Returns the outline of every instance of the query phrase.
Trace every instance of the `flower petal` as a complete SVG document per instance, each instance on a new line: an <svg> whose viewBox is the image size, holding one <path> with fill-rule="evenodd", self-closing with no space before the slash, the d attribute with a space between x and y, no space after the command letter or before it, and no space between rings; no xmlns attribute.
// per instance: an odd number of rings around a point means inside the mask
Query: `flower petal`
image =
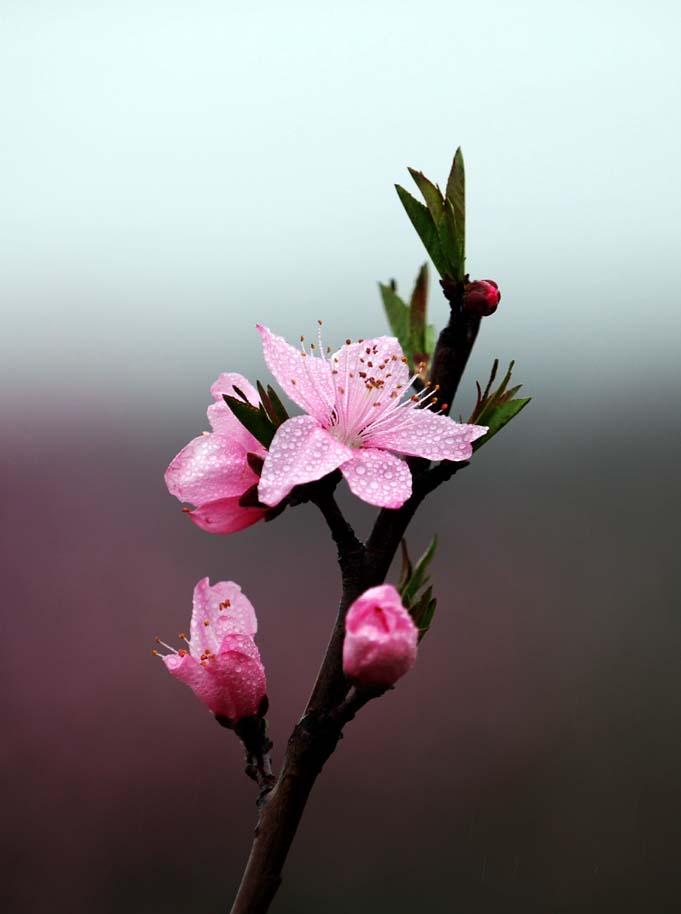
<svg viewBox="0 0 681 914"><path fill-rule="evenodd" d="M200 659L205 649L217 654L226 635L237 634L252 636L257 632L257 620L253 606L235 582L223 581L211 586L209 578L205 577L196 583L193 594L193 606L190 627L190 651L193 657Z"/></svg>
<svg viewBox="0 0 681 914"><path fill-rule="evenodd" d="M389 425L370 435L368 441L371 446L383 448L402 454L436 460L462 461L470 458L472 454L472 442L486 433L488 428L481 426L457 423L449 417L435 413L428 409L407 407L398 411L394 425Z"/></svg>
<svg viewBox="0 0 681 914"><path fill-rule="evenodd" d="M234 387L238 387L252 405L256 406L260 405L260 399L257 391L246 378L237 373L222 373L211 387L211 393L216 402L209 406L207 412L208 418L214 431L233 439L242 445L246 451L252 452L264 456L265 449L257 440L239 421L224 401L223 395L238 397Z"/></svg>
<svg viewBox="0 0 681 914"><path fill-rule="evenodd" d="M228 717L235 712L232 705L225 702L224 691L219 680L213 675L192 656L188 653L183 655L177 654L170 654L162 658L169 672L176 678L190 687L196 696L214 713L224 713Z"/></svg>
<svg viewBox="0 0 681 914"><path fill-rule="evenodd" d="M231 713L226 715L234 722L257 713L260 704L266 693L266 676L259 652L252 638L236 634L225 637L217 657L209 663L209 669L221 685L223 696L228 697Z"/></svg>
<svg viewBox="0 0 681 914"><path fill-rule="evenodd" d="M343 465L341 470L352 492L367 503L381 507L398 508L411 496L412 486L411 472L406 463L388 452L370 448L366 448L354 452L354 458Z"/></svg>
<svg viewBox="0 0 681 914"><path fill-rule="evenodd" d="M253 507L241 507L240 502L240 495L207 502L187 513L191 520L201 529L209 533L226 534L237 532L254 524L264 517L266 510L261 508Z"/></svg>
<svg viewBox="0 0 681 914"><path fill-rule="evenodd" d="M216 433L211 433L195 438L179 452L169 465L164 477L168 490L180 500L197 505L214 500L242 494L257 481L257 475L249 468L244 447L235 440Z"/></svg>
<svg viewBox="0 0 681 914"><path fill-rule="evenodd" d="M257 324L262 340L264 358L268 368L292 401L302 409L322 422L329 421L334 405L334 388L330 362L323 358L303 353L287 343L283 337L275 335L268 328Z"/></svg>
<svg viewBox="0 0 681 914"><path fill-rule="evenodd" d="M353 457L354 451L340 442L320 426L317 420L311 416L298 416L287 420L277 430L264 463L258 490L259 499L264 504L273 506L282 501L294 486L320 479Z"/></svg>

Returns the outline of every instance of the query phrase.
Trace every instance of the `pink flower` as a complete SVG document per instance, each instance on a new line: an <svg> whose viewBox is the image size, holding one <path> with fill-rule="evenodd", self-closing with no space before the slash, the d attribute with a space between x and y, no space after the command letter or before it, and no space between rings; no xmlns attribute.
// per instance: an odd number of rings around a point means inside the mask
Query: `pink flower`
<svg viewBox="0 0 681 914"><path fill-rule="evenodd" d="M346 633L343 648L343 669L348 678L362 686L390 687L414 665L417 653L418 631L408 611L402 604L399 593L393 585L385 584L368 589L349 608L346 618Z"/></svg>
<svg viewBox="0 0 681 914"><path fill-rule="evenodd" d="M219 582L211 586L208 578L204 578L194 587L192 616L190 626L190 639L181 634L188 648L178 651L156 638L157 642L170 650L170 654L160 655L170 673L191 688L199 699L217 716L226 718L233 723L256 714L266 694L266 680L264 668L253 636L257 630L257 622L253 606L235 582Z"/></svg>
<svg viewBox="0 0 681 914"><path fill-rule="evenodd" d="M463 306L465 309L481 316L489 316L495 312L501 297L497 283L492 280L478 280L466 284L464 291Z"/></svg>
<svg viewBox="0 0 681 914"><path fill-rule="evenodd" d="M268 368L291 399L307 413L288 419L278 429L265 459L258 490L260 502L274 507L297 485L317 480L339 467L354 494L372 505L398 509L411 495L412 485L410 467L395 454L418 456L433 460L466 461L472 454L472 442L487 431L486 427L460 424L446 416L421 407L431 395L408 397L412 379L397 339L385 336L346 345L328 358L319 342L319 356L295 348L265 327L258 325Z"/></svg>
<svg viewBox="0 0 681 914"><path fill-rule="evenodd" d="M167 468L164 478L169 491L181 501L197 505L193 510L187 512L194 523L202 529L214 533L232 533L254 524L264 516L266 509L255 507L242 507L239 503L241 496L259 480L247 461L248 452L264 457L267 451L240 423L223 400L223 394L237 396L233 388L237 386L254 406L260 402L257 392L247 380L237 373L222 373L210 389L215 401L208 408L207 413L213 432L204 434L194 439L180 451Z"/></svg>

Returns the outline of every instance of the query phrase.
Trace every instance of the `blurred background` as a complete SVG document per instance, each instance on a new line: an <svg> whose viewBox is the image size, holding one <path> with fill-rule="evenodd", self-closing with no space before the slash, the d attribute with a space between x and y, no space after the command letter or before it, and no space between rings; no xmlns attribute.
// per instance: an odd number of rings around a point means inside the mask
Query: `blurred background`
<svg viewBox="0 0 681 914"><path fill-rule="evenodd" d="M288 336L311 332L323 317L327 343L385 332L376 283L394 277L407 293L424 255L391 185L409 183L408 164L444 183L456 145L464 147L468 180L468 267L473 277L497 279L504 295L498 313L485 322L455 410L466 415L493 358L511 360L534 401L467 469L422 507L408 538L415 554L440 535L433 579L441 607L415 667L399 688L352 723L314 792L273 910L279 914L440 911L495 912L672 911L679 902L680 634L674 583L678 547L679 221L681 217L678 32L681 16L672 0L543 2L275 3L2 0L0 7L0 233L3 609L8 640L3 657L3 908L8 914L227 911L251 842L255 793L242 773L239 745L149 653L156 633L173 643L188 623L193 585L201 577L238 580L256 606L269 681L276 760L307 697L332 623L338 594L334 549L311 505L231 537L213 537L194 528L165 489L161 473L174 454L205 427L209 385L225 369L267 380L254 327L257 320ZM372 512L341 494L348 513L366 533ZM447 302L432 290L431 319L443 325Z"/></svg>

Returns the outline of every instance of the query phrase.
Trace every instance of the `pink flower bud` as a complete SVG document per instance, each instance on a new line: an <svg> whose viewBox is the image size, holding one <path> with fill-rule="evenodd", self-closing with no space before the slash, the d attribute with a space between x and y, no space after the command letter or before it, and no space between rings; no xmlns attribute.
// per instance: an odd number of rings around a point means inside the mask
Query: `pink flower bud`
<svg viewBox="0 0 681 914"><path fill-rule="evenodd" d="M386 687L391 686L413 666L417 652L418 631L394 586L385 584L366 590L351 606L346 616L346 633L343 648L343 668L346 675L360 685Z"/></svg>
<svg viewBox="0 0 681 914"><path fill-rule="evenodd" d="M169 672L192 689L197 697L217 716L236 723L240 720L257 714L266 694L266 680L265 671L253 636L257 630L257 622L253 607L238 585L232 582L219 582L211 586L208 578L203 578L195 587L189 640L184 634L179 635L188 647L178 651L157 639L158 643L169 649L172 653L161 656Z"/></svg>
<svg viewBox="0 0 681 914"><path fill-rule="evenodd" d="M480 280L467 283L464 290L463 303L464 310L483 316L489 316L495 312L501 297L497 283L491 280Z"/></svg>

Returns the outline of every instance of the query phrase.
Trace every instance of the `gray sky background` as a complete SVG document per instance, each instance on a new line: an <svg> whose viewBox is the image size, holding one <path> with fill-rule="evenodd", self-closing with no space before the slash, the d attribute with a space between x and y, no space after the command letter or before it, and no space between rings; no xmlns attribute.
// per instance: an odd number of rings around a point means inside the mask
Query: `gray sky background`
<svg viewBox="0 0 681 914"><path fill-rule="evenodd" d="M411 282L424 255L391 185L410 184L407 164L443 183L456 145L463 145L469 180L469 269L474 276L496 278L504 291L501 309L486 325L474 368L482 374L492 355L518 358L526 380L544 388L570 383L610 396L621 385L623 366L636 365L645 386L678 381L679 294L678 227L681 214L678 37L681 17L675 2L452 2L298 3L4 2L0 6L0 106L4 135L0 149L0 286L6 351L0 364L3 399L14 399L47 375L54 396L71 403L93 397L93 387L113 381L130 406L143 407L144 391L161 380L171 402L202 403L207 385L221 369L255 370L262 363L253 324L257 319L286 334L310 332L317 317L325 318L330 342L385 331L374 283L394 275L403 286ZM433 295L433 318L444 321L445 303Z"/></svg>

